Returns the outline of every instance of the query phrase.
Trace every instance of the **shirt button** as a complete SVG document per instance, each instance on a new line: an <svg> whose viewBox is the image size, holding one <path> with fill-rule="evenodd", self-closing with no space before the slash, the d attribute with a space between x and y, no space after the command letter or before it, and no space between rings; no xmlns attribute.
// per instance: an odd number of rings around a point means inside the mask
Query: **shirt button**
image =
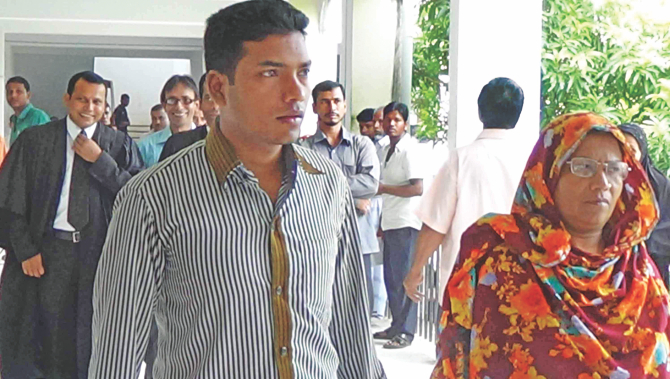
<svg viewBox="0 0 670 379"><path fill-rule="evenodd" d="M282 347L280 350L280 354L282 357L286 357L288 353L288 348L286 347Z"/></svg>
<svg viewBox="0 0 670 379"><path fill-rule="evenodd" d="M281 292L283 291L281 286L277 286L275 292L277 296L279 296L283 293Z"/></svg>

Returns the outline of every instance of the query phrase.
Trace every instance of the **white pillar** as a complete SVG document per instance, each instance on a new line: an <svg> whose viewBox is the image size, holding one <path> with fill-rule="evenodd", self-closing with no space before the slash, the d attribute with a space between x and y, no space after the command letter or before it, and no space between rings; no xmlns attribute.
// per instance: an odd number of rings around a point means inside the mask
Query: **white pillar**
<svg viewBox="0 0 670 379"><path fill-rule="evenodd" d="M450 104L448 140L450 148L459 147L471 143L481 131L483 127L478 117L477 99L483 86L495 77L507 77L518 83L524 91L525 101L522 113L517 127L520 135L520 143L532 144L537 140L540 124L540 103L542 28L542 2L535 0L451 0L450 50Z"/></svg>

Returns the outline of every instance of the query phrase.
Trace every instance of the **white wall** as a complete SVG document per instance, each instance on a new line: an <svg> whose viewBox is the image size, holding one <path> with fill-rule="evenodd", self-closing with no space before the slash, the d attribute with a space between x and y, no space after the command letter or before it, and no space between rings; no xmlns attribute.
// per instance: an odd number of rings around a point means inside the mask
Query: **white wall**
<svg viewBox="0 0 670 379"><path fill-rule="evenodd" d="M369 107L376 108L387 104L391 101L395 42L396 20L396 5L394 0L359 0L354 2L353 29L353 73L352 104L349 115L354 117L362 110ZM352 122L352 126L358 127L356 122Z"/></svg>
<svg viewBox="0 0 670 379"><path fill-rule="evenodd" d="M471 143L482 130L482 125L478 117L477 99L483 86L495 77L509 77L518 83L525 92L525 104L517 127L523 136L519 143L528 145L535 142L539 133L540 117L540 96L542 33L542 2L535 0L453 0L451 4L450 84L449 147L458 147Z"/></svg>
<svg viewBox="0 0 670 379"><path fill-rule="evenodd" d="M102 57L96 57L94 64L95 72L113 82L115 100L116 104L120 103L120 95L126 93L130 95L130 103L127 109L132 125L151 125L150 109L160 102L160 93L167 79L173 75L191 75L191 61L184 59L162 59ZM200 77L194 79L197 84Z"/></svg>

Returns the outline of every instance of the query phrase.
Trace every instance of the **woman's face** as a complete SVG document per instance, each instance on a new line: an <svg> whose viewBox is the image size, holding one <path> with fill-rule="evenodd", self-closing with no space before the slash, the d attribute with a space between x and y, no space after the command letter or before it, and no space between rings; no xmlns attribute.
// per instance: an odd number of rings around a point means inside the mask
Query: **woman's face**
<svg viewBox="0 0 670 379"><path fill-rule="evenodd" d="M609 220L615 208L622 191L624 178L613 175L606 175L604 166L598 165L595 175L587 178L576 176L570 171L570 165L566 162L562 168L554 195L555 202L562 219L571 234L586 234L600 232ZM577 149L570 158L570 160L580 157L592 159L602 163L622 160L622 153L619 143L612 135L604 133L593 133L586 136Z"/></svg>
<svg viewBox="0 0 670 379"><path fill-rule="evenodd" d="M632 136L630 134L624 133L625 138L628 144L631 148L633 150L635 159L639 161L640 160L642 155L640 147L636 139Z"/></svg>

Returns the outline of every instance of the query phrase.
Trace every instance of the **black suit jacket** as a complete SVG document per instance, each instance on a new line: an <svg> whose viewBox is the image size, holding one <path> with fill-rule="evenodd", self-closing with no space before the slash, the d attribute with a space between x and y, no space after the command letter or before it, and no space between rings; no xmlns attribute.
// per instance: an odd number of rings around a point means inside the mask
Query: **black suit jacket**
<svg viewBox="0 0 670 379"><path fill-rule="evenodd" d="M43 125L27 129L19 137L10 150L0 170L0 246L11 251L19 262L23 261L39 253L43 238L52 228L62 187L65 167L67 129L66 120L62 119ZM113 202L117 193L126 182L144 167L137 147L126 134L99 124L92 138L104 151L97 161L88 165L91 194L90 202L92 209L101 220L96 219L94 225L107 225L111 217ZM105 236L106 229L94 234Z"/></svg>
<svg viewBox="0 0 670 379"><path fill-rule="evenodd" d="M160 162L184 148L187 147L196 142L206 138L207 134L207 125L196 128L192 130L172 135L166 142L160 156L159 161Z"/></svg>

